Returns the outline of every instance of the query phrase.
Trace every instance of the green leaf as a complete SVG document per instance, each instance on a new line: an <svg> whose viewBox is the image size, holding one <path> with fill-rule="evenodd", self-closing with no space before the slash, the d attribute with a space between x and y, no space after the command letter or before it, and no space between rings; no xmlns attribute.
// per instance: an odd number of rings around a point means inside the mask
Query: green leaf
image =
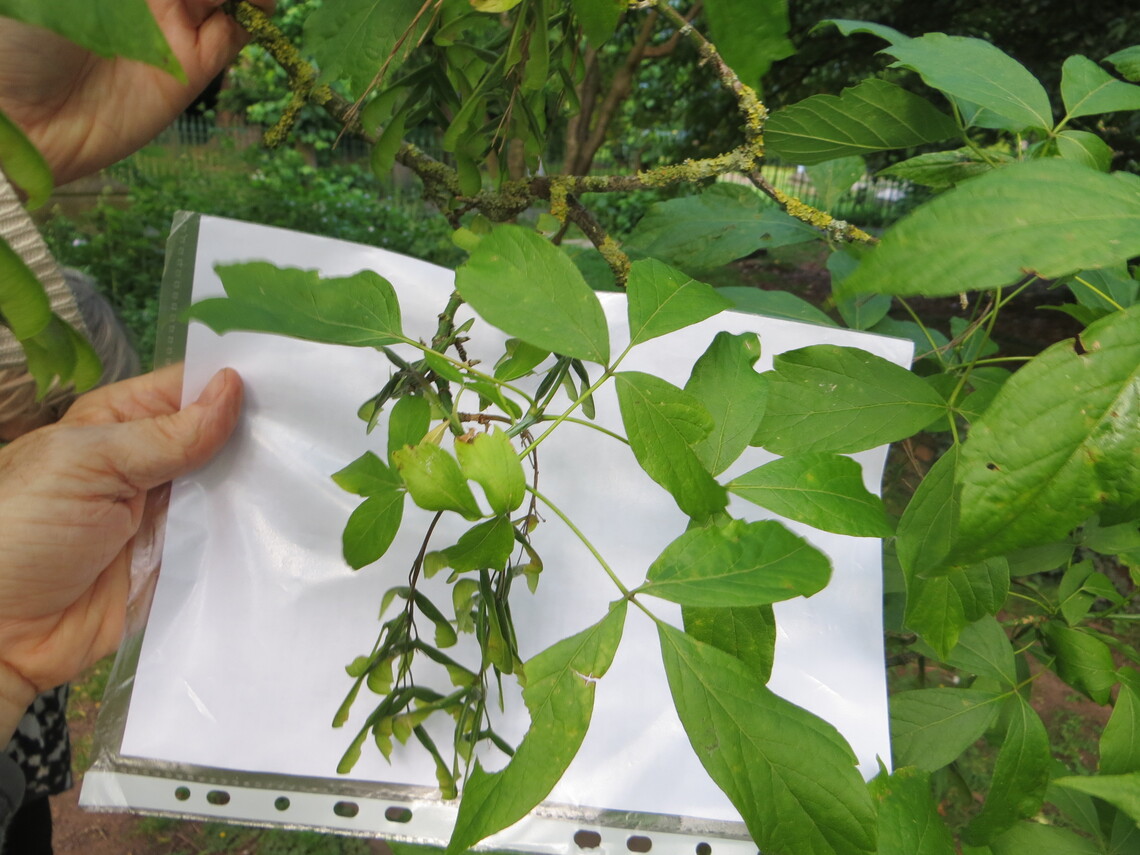
<svg viewBox="0 0 1140 855"><path fill-rule="evenodd" d="M980 813L975 816L966 829L965 838L975 844L988 843L1019 820L1035 816L1041 808L1050 777L1049 770L1052 759L1048 734L1039 716L1020 695L1015 694L1008 726L1003 737L985 802Z"/></svg>
<svg viewBox="0 0 1140 855"><path fill-rule="evenodd" d="M705 352L695 363L684 390L695 397L713 418L713 428L705 438L692 445L693 450L708 472L717 476L734 462L749 445L762 418L767 394L767 382L753 367L762 352L759 338L753 333L732 334L722 331L717 334Z"/></svg>
<svg viewBox="0 0 1140 855"><path fill-rule="evenodd" d="M1066 59L1062 67L1061 94L1069 118L1140 109L1140 87L1114 78L1093 61L1083 56L1075 55Z"/></svg>
<svg viewBox="0 0 1140 855"><path fill-rule="evenodd" d="M550 355L550 351L536 347L516 338L506 340L504 355L495 366L494 377L500 381L509 382L529 374Z"/></svg>
<svg viewBox="0 0 1140 855"><path fill-rule="evenodd" d="M385 490L375 489L350 515L343 534L343 554L346 561L353 569L359 569L381 558L386 552L397 534L401 522L404 503L404 491L392 488Z"/></svg>
<svg viewBox="0 0 1140 855"><path fill-rule="evenodd" d="M765 145L768 153L778 155L784 162L809 165L847 156L910 147L954 137L959 133L956 123L926 100L884 80L870 79L843 91L840 95L816 95L774 112L765 126Z"/></svg>
<svg viewBox="0 0 1140 855"><path fill-rule="evenodd" d="M1140 823L1140 772L1116 775L1072 776L1055 779L1052 784L1082 792L1103 800L1125 812L1135 823Z"/></svg>
<svg viewBox="0 0 1140 855"><path fill-rule="evenodd" d="M1140 283L1129 275L1126 264L1119 267L1081 271L1064 281L1066 285L1080 304L1094 309L1105 315L1122 307L1126 308L1136 303L1140 297Z"/></svg>
<svg viewBox="0 0 1140 855"><path fill-rule="evenodd" d="M463 534L455 545L429 555L435 568L451 567L457 574L483 569L503 570L515 545L514 531L509 519L504 516L497 517L479 524Z"/></svg>
<svg viewBox="0 0 1140 855"><path fill-rule="evenodd" d="M959 519L961 500L955 477L961 450L961 445L953 445L933 465L917 488L898 524L896 546L899 560L905 572L911 577L928 576L949 571L944 562L951 550Z"/></svg>
<svg viewBox="0 0 1140 855"><path fill-rule="evenodd" d="M103 373L102 364L90 343L58 315L52 314L49 324L37 334L21 341L29 373L35 378L38 396L45 395L57 377L61 384L73 383L77 392L89 390L97 384Z"/></svg>
<svg viewBox="0 0 1140 855"><path fill-rule="evenodd" d="M654 376L638 372L621 372L616 375L616 390L623 424L635 458L648 475L672 495L681 509L696 521L704 520L722 510L727 504L727 493L702 464L692 447L708 436L713 427L711 417L697 398Z"/></svg>
<svg viewBox="0 0 1140 855"><path fill-rule="evenodd" d="M871 295L864 294L850 297L836 299L836 307L844 321L850 328L858 330L870 330L886 318L894 299L888 295L875 294ZM827 261L827 268L830 273L833 291L838 290L838 286L858 265L858 257L849 249L832 252Z"/></svg>
<svg viewBox="0 0 1140 855"><path fill-rule="evenodd" d="M1101 774L1116 775L1140 772L1140 695L1126 684L1122 684L1115 701L1112 714L1101 735L1099 746L1099 763L1098 770Z"/></svg>
<svg viewBox="0 0 1140 855"><path fill-rule="evenodd" d="M982 690L937 688L906 691L893 694L890 699L891 731L892 748L897 766L915 766L926 771L935 771L950 763L986 732L996 720L1002 704L1010 695Z"/></svg>
<svg viewBox="0 0 1140 855"><path fill-rule="evenodd" d="M24 134L22 130L0 111L0 168L13 184L21 188L27 196L27 208L34 209L46 202L52 191L53 181L50 168L40 153Z"/></svg>
<svg viewBox="0 0 1140 855"><path fill-rule="evenodd" d="M770 379L767 405L764 418L753 442L779 455L818 451L852 453L901 439L919 431L947 409L944 400L917 376L881 357L857 349L828 345L816 345L779 354L775 359L775 373Z"/></svg>
<svg viewBox="0 0 1140 855"><path fill-rule="evenodd" d="M813 452L793 455L772 461L737 477L726 486L730 492L787 518L830 532L861 537L888 537L895 532L887 517L881 499L867 491L864 485L861 466L851 458L826 452Z"/></svg>
<svg viewBox="0 0 1140 855"><path fill-rule="evenodd" d="M816 203L825 210L833 210L843 196L861 179L866 175L866 163L861 155L852 155L830 159L807 167L807 173L820 201Z"/></svg>
<svg viewBox="0 0 1140 855"><path fill-rule="evenodd" d="M1083 630L1066 626L1057 621L1051 621L1041 627L1040 631L1049 652L1056 656L1055 669L1062 680L1083 693L1097 703L1104 705L1110 702L1110 691L1117 681L1115 665L1111 650L1105 642Z"/></svg>
<svg viewBox="0 0 1140 855"><path fill-rule="evenodd" d="M956 851L951 834L938 811L938 806L932 797L930 775L912 767L896 769L892 775L881 774L869 783L870 791L878 806L878 855L953 855Z"/></svg>
<svg viewBox="0 0 1140 855"><path fill-rule="evenodd" d="M609 614L595 625L556 644L527 661L523 669L527 677L523 698L531 717L530 727L507 766L495 773L486 773L477 759L465 785L447 855L457 855L484 838L517 822L548 795L576 754L587 731L592 713L596 681L605 675L620 642L628 603L623 599L612 605Z"/></svg>
<svg viewBox="0 0 1140 855"><path fill-rule="evenodd" d="M1018 682L1017 670L1013 649L1005 632L998 621L990 614L964 627L951 654L940 659L950 666L976 675L992 678L1012 689Z"/></svg>
<svg viewBox="0 0 1140 855"><path fill-rule="evenodd" d="M418 445L397 450L392 454L392 458L412 498L419 507L431 511L455 511L471 521L483 516L456 460L445 450L430 442L425 442Z"/></svg>
<svg viewBox="0 0 1140 855"><path fill-rule="evenodd" d="M302 45L319 67L321 83L344 79L349 81L354 96L361 95L386 62L388 75L395 71L415 46L432 15L424 15L416 22L423 5L422 0L339 0L317 6L305 20Z"/></svg>
<svg viewBox="0 0 1140 855"><path fill-rule="evenodd" d="M684 328L713 316L730 307L731 302L711 287L655 259L645 259L632 263L627 284L628 302L628 318L632 345Z"/></svg>
<svg viewBox="0 0 1140 855"><path fill-rule="evenodd" d="M1115 52L1104 59L1105 62L1112 64L1121 75L1132 82L1140 82L1140 44Z"/></svg>
<svg viewBox="0 0 1140 855"><path fill-rule="evenodd" d="M963 450L956 477L961 489L961 513L954 557L958 562L1003 553L1025 546L1059 541L1094 513L1135 515L1140 506L1140 482L1135 478L1138 462L1135 438L1140 425L1140 306L1107 316L1086 329L1078 341L1069 340L1050 347L1011 377L973 427Z"/></svg>
<svg viewBox="0 0 1140 855"><path fill-rule="evenodd" d="M875 850L875 812L849 746L831 725L772 693L736 658L664 624L658 624L661 649L673 701L690 742L706 771L739 811L755 844L764 852L804 855L855 855Z"/></svg>
<svg viewBox="0 0 1140 855"><path fill-rule="evenodd" d="M836 26L843 36L849 36L853 34L868 34L877 36L891 43L902 43L910 39L898 31L887 26L871 22L845 19L828 19L821 22L817 27L822 27L829 24Z"/></svg>
<svg viewBox="0 0 1140 855"><path fill-rule="evenodd" d="M388 281L374 272L365 270L348 277L321 279L318 271L277 267L264 261L230 265L220 265L215 268L228 297L206 299L188 307L187 316L202 321L219 334L236 330L272 333L326 343L376 347L396 343L402 339L400 309L394 290Z"/></svg>
<svg viewBox="0 0 1140 855"><path fill-rule="evenodd" d="M93 4L87 0L53 0L47 3L40 0L0 0L0 16L14 18L23 22L48 29L103 57L119 56L156 66L185 83L187 78L155 19L146 0L122 0L109 4Z"/></svg>
<svg viewBox="0 0 1140 855"><path fill-rule="evenodd" d="M763 204L758 194L747 187L729 183L719 183L699 195L654 203L634 228L627 241L627 246L686 270L700 271L718 268L761 249L769 249L818 239L821 235L816 230L773 206Z"/></svg>
<svg viewBox="0 0 1140 855"><path fill-rule="evenodd" d="M1057 149L1060 157L1071 162L1102 172L1109 172L1114 155L1112 148L1095 134L1084 131L1066 129L1059 134L1056 140Z"/></svg>
<svg viewBox="0 0 1140 855"><path fill-rule="evenodd" d="M332 475L332 480L345 491L362 496L370 496L389 493L395 490L403 488L403 482L397 473L384 463L372 452L368 451L347 466Z"/></svg>
<svg viewBox="0 0 1140 855"><path fill-rule="evenodd" d="M993 855L1026 855L1026 853L1048 853L1048 855L1103 855L1103 850L1093 842L1067 829L1040 823L1036 821L1025 821L1017 824L997 838L992 841L989 848Z"/></svg>
<svg viewBox="0 0 1140 855"><path fill-rule="evenodd" d="M638 591L688 606L716 608L765 605L799 596L810 596L825 588L831 573L830 563L825 555L775 521L746 522L731 519L726 525L690 529L668 545L649 568L646 581Z"/></svg>
<svg viewBox="0 0 1140 855"><path fill-rule="evenodd" d="M753 680L765 685L770 677L774 659L777 632L773 608L769 605L747 607L739 606L716 608L687 606L682 608L685 632L698 641L715 647L739 659L749 671Z"/></svg>
<svg viewBox="0 0 1140 855"><path fill-rule="evenodd" d="M506 514L518 509L526 495L526 481L524 472L516 451L505 433L496 428L489 432L475 435L471 440L458 439L455 448L460 466L467 478L481 485L493 511L498 514Z"/></svg>
<svg viewBox="0 0 1140 855"><path fill-rule="evenodd" d="M0 236L0 313L16 338L22 341L32 338L44 331L52 321L53 315L49 299L35 275L19 255L15 253L4 239Z"/></svg>
<svg viewBox="0 0 1140 855"><path fill-rule="evenodd" d="M711 40L717 47L725 62L750 86L756 86L773 62L792 55L795 49L787 38L789 27L787 0L708 0L705 5Z"/></svg>
<svg viewBox="0 0 1140 855"><path fill-rule="evenodd" d="M1049 280L1083 269L1113 266L1140 253L1140 178L1121 173L1106 175L1064 160L1048 159L1015 164L966 182L926 203L890 229L842 286L845 295L863 292L935 296L995 288L1023 278L1029 271Z"/></svg>
<svg viewBox="0 0 1140 855"><path fill-rule="evenodd" d="M518 226L500 226L483 239L456 273L456 286L461 295L483 319L507 333L540 348L604 365L609 360L609 335L605 316L599 301L571 260L556 247L536 233Z"/></svg>
<svg viewBox="0 0 1140 855"><path fill-rule="evenodd" d="M393 452L406 446L413 446L420 443L429 430L431 418L431 406L426 399L416 396L405 396L396 401L391 410L388 426L387 449L390 461Z"/></svg>
<svg viewBox="0 0 1140 855"><path fill-rule="evenodd" d="M587 39L593 47L598 47L612 36L621 17L627 7L627 3L622 0L572 0L572 7L581 24Z"/></svg>
<svg viewBox="0 0 1140 855"><path fill-rule="evenodd" d="M732 301L734 310L763 316L774 317L835 327L835 321L811 303L787 291L771 291L749 286L729 286L718 288L718 292Z"/></svg>
<svg viewBox="0 0 1140 855"><path fill-rule="evenodd" d="M892 176L937 190L944 190L970 178L989 172L994 168L991 164L979 159L976 153L970 149L962 148L957 150L921 154L900 162L880 171L879 175Z"/></svg>
<svg viewBox="0 0 1140 855"><path fill-rule="evenodd" d="M1053 127L1052 111L1045 89L1025 67L993 45L980 39L946 35L941 33L929 33L920 37L897 41L882 51L896 58L899 65L916 71L928 85L941 91L955 99L969 102L991 112L1005 121L999 126L1012 130L1031 128L1049 129Z"/></svg>
<svg viewBox="0 0 1140 855"><path fill-rule="evenodd" d="M370 164L372 170L375 175L382 179L386 178L395 165L395 160L404 137L407 112L402 110L387 123L372 149Z"/></svg>
<svg viewBox="0 0 1140 855"><path fill-rule="evenodd" d="M1008 564L1003 556L962 568L956 568L949 575L923 579L910 575L906 577L908 594L904 621L906 626L918 633L936 650L942 659L949 658L964 628L985 616L995 614L1003 604L1009 591L1009 577Z"/></svg>

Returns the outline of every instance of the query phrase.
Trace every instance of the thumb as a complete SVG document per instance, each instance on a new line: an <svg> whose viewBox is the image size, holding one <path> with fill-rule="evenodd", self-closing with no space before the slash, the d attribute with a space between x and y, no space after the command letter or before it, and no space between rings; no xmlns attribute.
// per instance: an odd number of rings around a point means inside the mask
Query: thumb
<svg viewBox="0 0 1140 855"><path fill-rule="evenodd" d="M235 428L240 413L242 398L242 384L238 373L228 368L216 373L196 401L177 412L105 426L99 452L109 468L136 489L147 490L199 468L220 450Z"/></svg>

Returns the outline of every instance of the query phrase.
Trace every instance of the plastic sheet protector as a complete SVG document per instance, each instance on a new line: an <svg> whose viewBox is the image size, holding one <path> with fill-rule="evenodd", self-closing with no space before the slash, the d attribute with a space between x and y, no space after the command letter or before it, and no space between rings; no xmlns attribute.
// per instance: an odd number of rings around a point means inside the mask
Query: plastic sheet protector
<svg viewBox="0 0 1140 855"><path fill-rule="evenodd" d="M413 739L386 762L370 742L350 775L337 776L336 765L371 707L363 692L346 727L334 730L331 722L351 683L344 666L372 648L383 592L405 582L430 516L408 504L401 533L383 560L353 572L341 557L341 530L359 499L339 489L329 477L368 449L383 451L386 430L367 435L355 412L388 380L390 363L376 350L315 344L261 334L215 334L201 324L180 325L173 319L188 302L224 294L214 265L260 260L342 276L370 268L390 280L399 297L406 336L430 340L453 285L453 271L384 250L218 218L180 214L167 255L159 362L185 357L184 400L192 401L217 369L232 365L244 378L247 404L234 437L211 465L173 484L165 531L150 551L162 564L151 602L120 654L97 733L98 757L84 784L81 803L90 808L325 829L420 843L446 844L458 804L440 799L431 760ZM638 610L630 609L623 640L609 673L598 683L591 730L567 773L542 807L479 847L555 853L643 851L736 853L756 853L737 812L704 772L673 709L654 627ZM778 637L771 689L836 725L852 746L868 779L890 758L881 611L881 543L876 539L839 536L788 523L834 562L831 584L815 596L776 605ZM541 447L541 490L556 499L628 586L636 586L660 551L684 530L685 518L670 496L642 473L627 445L567 422ZM551 513L532 535L545 566L536 595L517 584L511 603L523 660L600 619L618 592L576 537ZM911 342L728 311L633 349L622 369L652 371L680 387L718 330L758 333L763 349L761 372L779 352L822 342L857 347L906 366L912 355ZM478 319L470 333L469 356L494 363L505 337ZM517 743L530 723L518 689L505 688L504 737ZM624 295L604 293L602 299L617 353L628 339ZM623 434L615 395L610 388L596 395L597 422ZM859 454L868 490L878 493L887 448ZM750 470L772 457L751 447L725 476ZM771 515L734 497L729 512L750 521ZM680 626L680 608L654 599L654 612ZM447 545L464 529L440 526L432 544ZM437 744L450 745L447 729L435 734Z"/></svg>

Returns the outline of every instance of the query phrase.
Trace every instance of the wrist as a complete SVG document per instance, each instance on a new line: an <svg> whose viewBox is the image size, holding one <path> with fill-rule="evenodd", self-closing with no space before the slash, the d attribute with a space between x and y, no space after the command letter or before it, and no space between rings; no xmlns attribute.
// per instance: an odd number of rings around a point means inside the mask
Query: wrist
<svg viewBox="0 0 1140 855"><path fill-rule="evenodd" d="M0 660L0 746L6 745L11 738L24 714L37 696L37 689L16 670Z"/></svg>

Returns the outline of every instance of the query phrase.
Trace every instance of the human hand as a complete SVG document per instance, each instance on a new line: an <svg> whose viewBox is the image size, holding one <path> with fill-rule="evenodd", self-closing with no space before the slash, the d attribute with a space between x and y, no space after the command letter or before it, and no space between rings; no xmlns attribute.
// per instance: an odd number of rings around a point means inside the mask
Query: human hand
<svg viewBox="0 0 1140 855"><path fill-rule="evenodd" d="M168 126L236 55L249 37L236 21L220 9L223 0L148 0L149 6L188 79L186 84L155 67L121 58L101 58L44 29L0 17L0 109L22 128L50 164L56 184L63 184L107 166L134 152ZM275 0L251 0L256 5L271 12Z"/></svg>
<svg viewBox="0 0 1140 855"><path fill-rule="evenodd" d="M118 646L123 629L129 588L132 542L140 525L148 491L205 463L221 448L237 423L242 397L241 379L229 368L215 375L196 402L179 411L180 368L174 367L100 389L80 398L58 423L33 431L0 450L0 743L38 692L65 682Z"/></svg>

